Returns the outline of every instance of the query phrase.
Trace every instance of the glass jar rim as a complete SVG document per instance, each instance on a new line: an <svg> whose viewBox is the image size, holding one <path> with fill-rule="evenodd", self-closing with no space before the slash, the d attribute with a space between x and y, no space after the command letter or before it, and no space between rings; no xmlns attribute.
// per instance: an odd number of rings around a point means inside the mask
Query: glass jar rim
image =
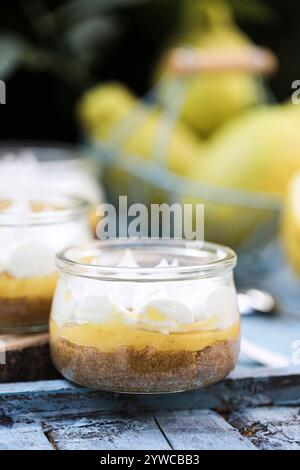
<svg viewBox="0 0 300 470"><path fill-rule="evenodd" d="M40 195L36 192L23 194L27 201L35 200L40 203L43 202L46 204L59 204L66 205L66 207L58 210L48 210L26 213L0 212L0 227L5 227L41 225L54 224L63 223L67 221L73 220L85 213L87 213L91 208L91 202L76 196L61 194L46 194ZM6 192L0 193L0 200L16 200L22 196L18 196Z"/></svg>
<svg viewBox="0 0 300 470"><path fill-rule="evenodd" d="M87 159L82 153L82 148L77 144L45 141L38 142L22 141L17 140L13 141L7 140L9 141L2 141L0 145L0 162L7 154L11 153L17 156L21 153L26 152L33 152L36 156L38 161L42 163L53 164L63 161L73 162ZM54 156L53 153L59 152L64 155L64 158Z"/></svg>
<svg viewBox="0 0 300 470"><path fill-rule="evenodd" d="M119 239L102 241L98 240L81 246L74 246L67 248L56 255L56 264L59 270L76 276L102 280L126 281L131 282L180 280L198 277L212 277L221 272L232 271L237 262L237 257L235 252L230 248L210 242L192 241L173 239L128 239ZM133 250L135 246L148 251L158 249L175 249L180 250L180 253L185 252L189 256L198 259L198 263L184 266L152 267L125 267L86 263L81 260L87 257L95 257L101 252L116 249L116 248ZM201 263L206 258L209 254L215 258Z"/></svg>

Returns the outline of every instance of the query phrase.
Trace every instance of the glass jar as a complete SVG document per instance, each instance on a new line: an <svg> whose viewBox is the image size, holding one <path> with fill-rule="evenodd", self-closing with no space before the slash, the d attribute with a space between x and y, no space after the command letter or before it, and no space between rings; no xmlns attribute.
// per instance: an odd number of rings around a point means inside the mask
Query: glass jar
<svg viewBox="0 0 300 470"><path fill-rule="evenodd" d="M56 257L60 274L53 303L50 324L50 337L52 357L57 369L67 378L79 384L101 390L130 393L154 393L183 391L206 386L222 379L234 368L238 357L240 329L237 299L233 276L236 257L231 249L213 244L172 240L143 240L135 241L127 240L95 242L86 246L66 249Z"/></svg>
<svg viewBox="0 0 300 470"><path fill-rule="evenodd" d="M47 195L42 196L36 194L28 195L28 199L16 198L15 193L11 194L0 194L0 332L33 332L47 329L52 300L57 278L55 262L55 254L64 248L73 244L86 243L92 239L92 234L89 217L90 211L90 204L84 200L74 197Z"/></svg>
<svg viewBox="0 0 300 470"><path fill-rule="evenodd" d="M14 190L15 194L23 195L30 194L32 191L53 192L57 194L75 195L91 202L91 221L93 229L95 230L97 221L96 212L96 208L104 199L103 191L100 182L101 169L99 163L85 155L75 146L70 145L52 144L46 145L10 144L0 145L0 187L2 192Z"/></svg>

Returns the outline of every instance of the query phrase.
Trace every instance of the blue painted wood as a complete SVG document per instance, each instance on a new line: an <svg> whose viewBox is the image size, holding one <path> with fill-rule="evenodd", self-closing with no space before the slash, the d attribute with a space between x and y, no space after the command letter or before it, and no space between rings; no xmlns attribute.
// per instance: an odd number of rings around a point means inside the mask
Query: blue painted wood
<svg viewBox="0 0 300 470"><path fill-rule="evenodd" d="M40 430L34 430L23 428L17 429L0 429L0 450L53 450L53 447L49 441L44 433Z"/></svg>
<svg viewBox="0 0 300 470"><path fill-rule="evenodd" d="M300 409L292 407L259 407L261 408L248 409L241 411L232 413L228 418L231 424L240 430L240 432L246 435L251 439L252 443L260 449L267 450L300 450Z"/></svg>
<svg viewBox="0 0 300 470"><path fill-rule="evenodd" d="M51 381L20 384L6 384L0 385L0 409L8 416L13 416L14 419L32 412L33 404L35 415L42 417L65 415L72 414L75 409L78 416L82 413L97 411L120 411L126 409L145 411L167 411L204 408L215 408L227 410L248 406L293 404L300 405L300 368L288 370L267 370L259 368L258 370L249 372L249 370L236 372L223 381L206 389L201 389L189 392L174 394L146 395L131 395L106 393L94 391L73 385L66 381Z"/></svg>
<svg viewBox="0 0 300 470"><path fill-rule="evenodd" d="M239 432L226 422L224 418L215 412L210 410L194 410L192 411L184 411L162 412L156 415L157 422L163 431L166 437L174 449L181 450L250 450L255 449L254 445L247 439L242 436Z"/></svg>
<svg viewBox="0 0 300 470"><path fill-rule="evenodd" d="M273 371L271 375L269 370L259 370L249 375L249 370L236 372L229 378L220 383L206 389L186 393L159 395L122 395L98 392L75 386L65 381L47 381L32 383L0 385L0 448L66 449L165 449L234 449L253 448L251 441L244 431L240 417L250 409L245 407L269 404L300 404L300 370ZM218 412L223 409L233 418L229 425ZM295 429L289 428L289 440L293 436L298 439ZM290 446L298 444L291 441ZM219 409L213 412L209 408ZM277 407L273 407L275 415Z"/></svg>
<svg viewBox="0 0 300 470"><path fill-rule="evenodd" d="M62 420L49 424L52 429L46 434L57 450L124 450L128 449L135 450L170 450L171 448L152 416L140 415L119 414L115 415L99 416L88 419L79 419L72 423Z"/></svg>

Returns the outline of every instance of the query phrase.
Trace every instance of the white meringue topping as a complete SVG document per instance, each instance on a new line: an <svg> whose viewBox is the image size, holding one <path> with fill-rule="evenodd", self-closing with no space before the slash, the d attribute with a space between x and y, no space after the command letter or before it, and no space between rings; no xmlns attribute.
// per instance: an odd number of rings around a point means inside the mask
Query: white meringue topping
<svg viewBox="0 0 300 470"><path fill-rule="evenodd" d="M17 247L12 253L8 262L8 269L11 275L17 278L32 277L44 276L51 275L55 269L54 258L55 254L46 244L27 242Z"/></svg>
<svg viewBox="0 0 300 470"><path fill-rule="evenodd" d="M134 326L159 331L166 334L182 325L191 325L198 322L203 322L216 319L213 327L225 328L236 322L238 318L238 310L234 285L226 285L226 280L222 277L211 279L195 279L187 281L142 282L130 281L130 272L127 281L101 281L93 279L68 277L59 281L59 285L64 284L65 296L60 295L60 302L55 302L52 313L54 320L60 325L68 323L97 323L110 322L112 312L122 315L125 323L129 323ZM132 267L139 267L139 266L131 251L127 250L117 266ZM159 267L163 269L171 265L163 258L155 268ZM65 302L64 298L73 298L72 302ZM177 267L178 263L174 258L172 265ZM101 262L99 257L97 263Z"/></svg>
<svg viewBox="0 0 300 470"><path fill-rule="evenodd" d="M23 224L14 226L4 224L0 226L0 273L6 272L17 278L23 278L40 277L50 275L55 272L55 254L64 248L69 245L87 242L91 239L91 235L88 220L84 221L69 220L62 223L56 223L36 225L30 224L30 217L33 211L30 202L25 198L18 197L11 202L11 204L1 212L12 214Z"/></svg>

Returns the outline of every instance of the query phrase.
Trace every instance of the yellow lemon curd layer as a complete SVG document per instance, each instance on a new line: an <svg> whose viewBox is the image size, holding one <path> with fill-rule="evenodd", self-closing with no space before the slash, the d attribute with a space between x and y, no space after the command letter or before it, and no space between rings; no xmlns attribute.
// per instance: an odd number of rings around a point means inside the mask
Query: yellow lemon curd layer
<svg viewBox="0 0 300 470"><path fill-rule="evenodd" d="M238 321L231 326L225 329L203 330L197 330L197 324L189 325L190 331L173 332L168 334L138 328L115 322L102 324L89 323L83 324L71 324L60 327L56 324L54 320L50 320L50 333L52 339L61 338L65 339L79 346L92 347L104 352L110 352L114 351L120 347L132 347L138 350L150 346L160 351L175 351L179 350L194 351L199 351L210 345L224 341L233 341L238 340L240 332L240 325Z"/></svg>
<svg viewBox="0 0 300 470"><path fill-rule="evenodd" d="M13 299L25 297L30 298L42 297L45 298L50 298L53 296L56 284L57 274L55 273L49 276L30 278L16 278L6 273L0 274L0 298Z"/></svg>

